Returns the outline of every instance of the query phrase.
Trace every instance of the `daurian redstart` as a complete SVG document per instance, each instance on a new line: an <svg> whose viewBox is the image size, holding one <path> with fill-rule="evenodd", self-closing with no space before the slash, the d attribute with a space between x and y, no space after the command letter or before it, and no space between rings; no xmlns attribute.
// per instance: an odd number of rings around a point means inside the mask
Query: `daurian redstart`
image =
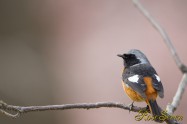
<svg viewBox="0 0 187 124"><path fill-rule="evenodd" d="M134 101L138 102L145 101L149 107L150 111L151 112L153 116L160 116L161 114L160 110L156 101L157 95L161 98L165 97L164 96L164 91L163 86L159 77L157 73L150 63L146 56L141 52L141 51L133 49L126 53L121 55L117 55L122 58L123 58L124 62L124 69L122 75L122 82L124 90L129 97Z"/></svg>

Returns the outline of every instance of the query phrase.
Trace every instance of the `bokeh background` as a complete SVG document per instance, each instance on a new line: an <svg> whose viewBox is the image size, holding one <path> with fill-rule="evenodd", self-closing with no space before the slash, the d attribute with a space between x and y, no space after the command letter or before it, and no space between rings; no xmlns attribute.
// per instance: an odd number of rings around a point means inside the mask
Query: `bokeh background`
<svg viewBox="0 0 187 124"><path fill-rule="evenodd" d="M128 104L132 101L124 94L121 84L121 74L123 66L122 60L115 55L126 52L133 48L142 50L148 57L160 76L164 86L165 92L165 99L158 98L159 105L164 108L172 99L176 91L182 75L176 66L169 52L160 35L140 13L134 6L130 0L33 0L0 0L0 98L9 104L25 106L32 105L64 104L69 103L96 102L109 101L120 102ZM140 124L155 124L155 122L144 122L146 121L136 122L134 119L135 113L117 109L101 108L103 109L85 110L72 110L28 113L23 115L17 119L9 119L0 113L0 124L43 124L41 123L50 124L123 124L127 123ZM186 49L187 41L187 14L187 0L140 0L143 4L161 24L165 28L173 42L176 49L183 62L187 64ZM184 116L183 122L187 122L187 92L185 92L179 108L175 114ZM135 103L135 105L141 106L145 106L145 103Z"/></svg>

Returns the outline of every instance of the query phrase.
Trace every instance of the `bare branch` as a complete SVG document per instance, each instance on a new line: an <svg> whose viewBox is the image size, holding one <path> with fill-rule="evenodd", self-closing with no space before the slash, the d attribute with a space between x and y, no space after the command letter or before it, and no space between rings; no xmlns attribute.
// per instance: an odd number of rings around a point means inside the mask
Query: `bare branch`
<svg viewBox="0 0 187 124"><path fill-rule="evenodd" d="M20 114L19 112L15 114L12 114L0 109L0 112L5 115L12 118L17 118L21 115Z"/></svg>
<svg viewBox="0 0 187 124"><path fill-rule="evenodd" d="M176 110L179 105L180 102L182 98L182 96L185 90L185 88L187 84L187 74L186 72L183 76L179 85L176 93L174 97L173 96L173 100L171 104L168 104L167 108L165 109L167 110L169 114L173 114L175 110Z"/></svg>
<svg viewBox="0 0 187 124"><path fill-rule="evenodd" d="M169 37L165 31L162 27L150 14L142 5L139 1L140 0L132 0L133 2L140 11L147 19L153 26L161 35L164 40L165 43L169 49L172 55L175 62L182 73L184 74L182 79L179 85L176 93L171 104L168 105L166 109L168 112L168 114L173 114L173 113L177 108L178 107L182 97L183 93L184 93L187 82L187 66L182 63Z"/></svg>
<svg viewBox="0 0 187 124"><path fill-rule="evenodd" d="M131 108L127 105L122 104L120 103L110 102L106 102L90 103L83 103L71 104L55 105L38 106L30 106L24 107L20 106L16 106L4 104L4 101L3 104L1 102L0 106L0 110L3 111L3 115L4 114L7 116L15 118L19 117L19 116L19 114L37 111L41 111L54 110L59 110L76 109L92 109L105 107L110 108L120 108L125 110L129 110L135 112L139 112L141 110L145 110L148 108L144 107L138 107L134 106ZM7 112L5 112L7 110L17 112L18 114L13 115Z"/></svg>
<svg viewBox="0 0 187 124"><path fill-rule="evenodd" d="M107 102L89 103L83 103L69 104L55 105L37 106L25 106L27 107L20 106L8 105L2 101L0 101L0 112L1 112L5 115L12 118L16 118L20 117L20 115L25 113L32 112L42 111L55 110L60 110L77 109L89 109L104 108L118 108L131 111L134 112L138 112L142 110L145 111L149 108L145 107L140 107L134 106L130 107L127 105L121 103L113 102ZM169 120L165 120L166 123L171 124L180 124L180 123L172 119L167 119ZM11 114L5 111L8 111L6 110L16 112L16 114ZM162 111L164 111L161 108L159 109ZM168 116L167 114L166 116Z"/></svg>
<svg viewBox="0 0 187 124"><path fill-rule="evenodd" d="M175 48L172 43L168 35L162 27L151 15L142 5L139 1L140 0L133 0L133 2L140 11L147 19L153 26L161 35L163 39L170 51L172 55L174 60L175 60L175 62L181 71L183 73L187 72L187 68L181 61L175 49Z"/></svg>

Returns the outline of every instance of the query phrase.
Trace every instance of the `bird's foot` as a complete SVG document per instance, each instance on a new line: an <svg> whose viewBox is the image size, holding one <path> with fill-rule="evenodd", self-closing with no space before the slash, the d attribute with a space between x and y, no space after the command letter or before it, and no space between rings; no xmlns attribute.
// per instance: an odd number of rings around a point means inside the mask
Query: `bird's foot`
<svg viewBox="0 0 187 124"><path fill-rule="evenodd" d="M147 110L145 111L150 112L149 106L147 104L146 109Z"/></svg>
<svg viewBox="0 0 187 124"><path fill-rule="evenodd" d="M146 109L149 110L149 106L147 104Z"/></svg>
<svg viewBox="0 0 187 124"><path fill-rule="evenodd" d="M132 103L128 105L129 107L129 114L130 112L134 106L133 103L134 105L134 100Z"/></svg>

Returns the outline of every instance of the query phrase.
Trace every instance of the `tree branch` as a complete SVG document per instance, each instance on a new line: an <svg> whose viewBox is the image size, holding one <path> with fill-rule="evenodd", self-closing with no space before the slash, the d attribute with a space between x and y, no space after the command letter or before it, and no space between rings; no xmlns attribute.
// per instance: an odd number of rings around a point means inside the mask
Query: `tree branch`
<svg viewBox="0 0 187 124"><path fill-rule="evenodd" d="M1 112L7 116L14 118L18 118L20 115L21 114L31 112L39 111L56 110L60 110L77 109L87 109L104 108L102 107L109 108L118 108L135 112L139 112L141 110L145 110L148 108L144 107L138 107L136 106L130 107L127 105L121 103L111 102L106 102L90 103L82 103L70 104L54 105L38 106L29 106L25 107L21 106L8 105L5 103L1 101L0 102L0 108ZM6 110L17 112L15 115L11 114L5 111L8 111Z"/></svg>
<svg viewBox="0 0 187 124"><path fill-rule="evenodd" d="M176 64L180 70L183 74L183 77L179 85L176 93L171 104L168 104L167 108L166 109L168 112L168 114L173 114L173 113L177 108L178 107L181 100L183 94L185 90L185 88L187 84L187 66L182 63L172 43L168 35L162 27L151 15L142 5L139 1L140 0L132 0L135 5L140 11L147 19L160 34L162 37L165 43L169 49L171 53Z"/></svg>
<svg viewBox="0 0 187 124"><path fill-rule="evenodd" d="M176 110L179 105L182 98L183 93L184 95L185 88L187 84L187 74L186 72L183 76L179 85L176 93L174 97L173 96L173 100L171 104L168 104L167 108L165 109L167 110L169 114L173 114L175 110Z"/></svg>
<svg viewBox="0 0 187 124"><path fill-rule="evenodd" d="M5 115L12 118L16 118L20 117L20 115L25 113L41 111L56 110L60 110L77 109L88 109L105 108L118 108L134 112L146 111L149 108L145 107L140 107L134 106L130 107L127 105L121 103L113 102L107 102L89 103L83 103L69 104L55 105L37 106L19 106L9 105L5 103L2 101L0 101L0 112ZM169 124L181 124L179 123L173 119L166 119L165 122ZM16 114L12 114L5 111L11 111L16 112ZM164 111L161 108L159 109L162 111ZM168 116L170 115L165 115Z"/></svg>
<svg viewBox="0 0 187 124"><path fill-rule="evenodd" d="M152 16L151 15L143 6L139 1L140 0L132 0L134 4L147 19L160 34L162 37L165 43L169 49L172 55L174 60L175 60L175 62L180 70L181 70L182 73L186 73L187 72L187 68L181 61L175 49L175 48L172 43L168 35L164 29L156 20L157 19L152 18L154 17Z"/></svg>

